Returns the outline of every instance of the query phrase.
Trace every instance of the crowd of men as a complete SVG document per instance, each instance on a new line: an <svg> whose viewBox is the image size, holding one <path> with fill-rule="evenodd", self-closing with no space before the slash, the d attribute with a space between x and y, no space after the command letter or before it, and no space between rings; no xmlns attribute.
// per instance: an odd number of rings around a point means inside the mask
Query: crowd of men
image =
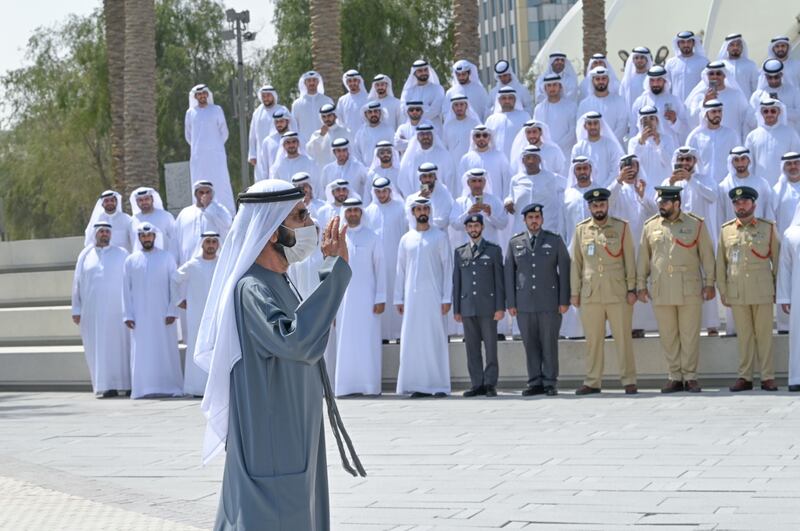
<svg viewBox="0 0 800 531"><path fill-rule="evenodd" d="M506 60L494 65L496 84L487 91L470 61L455 61L447 90L430 64L415 60L398 98L388 75L375 75L369 89L359 71L349 70L341 76L346 93L335 102L325 94L322 76L312 71L300 76L296 101L282 106L272 85L262 86L249 129L249 159L257 180L280 179L303 189L305 206L317 225L285 251L290 267L288 279L301 299L315 290L322 257L313 234L338 215L345 225L352 278L328 341L325 358L336 396L381 394L381 343L400 341L397 394L443 397L451 393L448 337L464 336L471 385L464 396L497 395L497 339L521 335L527 359L528 383L522 395L558 394L558 338L586 338L586 378L577 395L601 393L604 340L609 333L615 340L621 382L626 393L637 394L634 339L657 331L670 371L662 392L700 392L697 370L701 329L717 337L724 307L726 334L738 336L739 374L730 391L752 390L756 374L762 390L776 391L772 353L773 319L783 334L797 321L790 304L800 297L800 284L791 281L800 267L800 61L789 58L789 38L772 38L767 59L759 66L751 60L742 34L727 35L716 58L708 58L697 35L684 30L673 38L673 57L658 66L645 46L633 49L620 80L605 54L594 54L581 80L564 54L553 53L533 92L520 82ZM195 203L172 218L155 189L139 188L130 195L131 216L122 212L122 196L110 190L101 194L86 231L86 246L77 263L73 293L73 319L79 323L95 392L102 396L202 395L206 376L191 358L219 250L236 211L223 147L228 136L224 114L205 84L191 89L185 127ZM800 392L800 342L791 338L788 389ZM179 334L189 347L183 369L178 350Z"/></svg>

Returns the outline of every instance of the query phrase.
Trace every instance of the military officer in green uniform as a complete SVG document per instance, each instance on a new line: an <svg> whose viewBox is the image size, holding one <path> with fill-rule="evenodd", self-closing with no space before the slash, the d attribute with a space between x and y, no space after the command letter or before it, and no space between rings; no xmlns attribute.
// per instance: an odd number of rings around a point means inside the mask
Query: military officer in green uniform
<svg viewBox="0 0 800 531"><path fill-rule="evenodd" d="M715 262L713 246L707 229L702 218L681 210L681 188L672 186L656 187L659 209L659 214L648 219L643 227L637 267L637 292L639 300L643 302L652 301L660 336L660 340L669 367L669 379L661 391L665 394L684 390L695 393L702 391L697 379L702 302L715 298Z"/></svg>
<svg viewBox="0 0 800 531"><path fill-rule="evenodd" d="M733 203L736 218L723 224L720 233L716 262L716 280L722 303L731 309L736 326L739 355L738 379L729 389L733 392L752 390L754 367L757 356L762 390L778 391L775 381L772 348L773 326L773 311L779 251L779 239L774 222L754 217L758 192L751 187L741 186L730 189L728 194Z"/></svg>
<svg viewBox="0 0 800 531"><path fill-rule="evenodd" d="M604 363L605 323L606 319L610 325L616 348L621 381L627 394L637 394L635 361L632 342L632 310L637 298L635 287L636 277L635 255L631 232L627 222L608 215L608 199L611 192L604 188L596 188L586 192L583 197L588 203L591 216L577 225L572 243L571 282L571 304L580 309L580 314L587 342L587 375L583 385L576 390L576 395L600 393Z"/></svg>

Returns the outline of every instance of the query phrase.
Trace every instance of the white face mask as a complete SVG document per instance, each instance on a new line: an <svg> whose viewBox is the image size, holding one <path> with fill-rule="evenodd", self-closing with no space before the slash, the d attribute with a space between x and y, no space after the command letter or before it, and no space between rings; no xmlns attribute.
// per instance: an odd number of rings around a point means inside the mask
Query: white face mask
<svg viewBox="0 0 800 531"><path fill-rule="evenodd" d="M293 231L295 238L295 244L291 247L283 247L284 253L287 260L290 264L300 262L309 257L317 247L318 243L318 237L316 224L311 224L313 225L292 229L285 226L282 226L288 230Z"/></svg>

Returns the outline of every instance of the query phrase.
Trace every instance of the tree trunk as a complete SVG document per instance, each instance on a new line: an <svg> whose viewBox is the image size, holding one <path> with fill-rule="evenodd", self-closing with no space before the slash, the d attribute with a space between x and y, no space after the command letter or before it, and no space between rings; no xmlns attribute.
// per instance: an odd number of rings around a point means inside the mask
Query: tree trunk
<svg viewBox="0 0 800 531"><path fill-rule="evenodd" d="M312 63L315 70L320 73L324 80L326 94L335 100L343 93L341 78L343 72L341 56L340 0L310 0Z"/></svg>
<svg viewBox="0 0 800 531"><path fill-rule="evenodd" d="M155 18L155 7L154 0L125 0L124 93L124 174L125 178L124 193L128 194L131 190L139 186L150 186L158 189L160 182L157 161L156 81Z"/></svg>
<svg viewBox="0 0 800 531"><path fill-rule="evenodd" d="M480 46L480 40L478 31L479 19L478 0L453 0L452 5L452 13L454 32L454 44L453 48L454 60L466 59L476 65L479 65Z"/></svg>
<svg viewBox="0 0 800 531"><path fill-rule="evenodd" d="M583 0L583 47L584 69L589 63L591 55L598 53L607 53L607 48L605 16L605 0Z"/></svg>
<svg viewBox="0 0 800 531"><path fill-rule="evenodd" d="M104 0L104 12L107 65L108 70L111 126L110 132L111 152L111 170L114 189L123 189L125 180L124 171L124 79L125 20L124 11L125 0Z"/></svg>

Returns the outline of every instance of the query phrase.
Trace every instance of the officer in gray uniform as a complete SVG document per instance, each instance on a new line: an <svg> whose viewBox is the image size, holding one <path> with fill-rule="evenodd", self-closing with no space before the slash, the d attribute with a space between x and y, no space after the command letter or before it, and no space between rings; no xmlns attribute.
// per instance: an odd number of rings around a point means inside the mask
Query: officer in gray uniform
<svg viewBox="0 0 800 531"><path fill-rule="evenodd" d="M482 236L484 221L482 214L475 214L465 219L465 229L471 241L455 249L453 277L453 308L455 321L463 323L468 369L472 386L462 396L471 397L485 394L490 397L497 396L496 387L498 376L497 345L497 322L503 318L505 305L502 250L499 245L485 240ZM481 349L482 341L486 352L486 366L484 369Z"/></svg>
<svg viewBox="0 0 800 531"><path fill-rule="evenodd" d="M523 396L545 394L552 396L557 394L558 360L558 336L563 314L568 310L570 295L570 259L566 246L559 235L543 229L543 205L534 203L523 208L521 213L527 229L511 238L505 260L505 279L506 305L511 315L516 316L526 353L528 377L528 387L522 392Z"/></svg>

